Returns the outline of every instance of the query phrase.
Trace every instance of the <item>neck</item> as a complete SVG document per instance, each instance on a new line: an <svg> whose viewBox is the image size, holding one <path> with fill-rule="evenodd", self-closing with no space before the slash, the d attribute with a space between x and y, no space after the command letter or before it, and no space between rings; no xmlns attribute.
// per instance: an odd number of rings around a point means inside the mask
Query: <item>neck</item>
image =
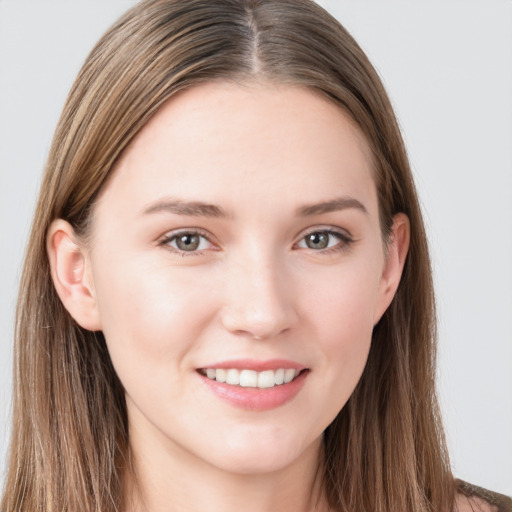
<svg viewBox="0 0 512 512"><path fill-rule="evenodd" d="M324 512L328 510L322 486L322 470L323 444L321 438L302 452L300 457L287 466L267 473L241 474L216 467L176 445L162 447L155 444L148 446L146 437L143 450L139 450L140 446L136 433L131 432L131 448L133 460L133 474L126 481L126 512L220 512L289 512Z"/></svg>

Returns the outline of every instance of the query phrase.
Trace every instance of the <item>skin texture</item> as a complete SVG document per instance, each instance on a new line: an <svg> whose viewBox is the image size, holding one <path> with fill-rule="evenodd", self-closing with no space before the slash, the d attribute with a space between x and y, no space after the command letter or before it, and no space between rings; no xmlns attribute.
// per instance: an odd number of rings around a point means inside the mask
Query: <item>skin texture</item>
<svg viewBox="0 0 512 512"><path fill-rule="evenodd" d="M370 346L372 329L390 303L398 285L408 245L408 218L397 214L389 247L383 247L369 148L356 126L343 111L307 89L261 84L211 83L184 91L166 103L127 149L95 206L89 243L78 240L65 220L54 221L47 237L54 284L70 314L86 329L103 330L113 363L126 391L131 443L137 471L138 489L131 488L136 508L154 511L311 510L319 498L318 510L325 509L315 474L321 459L322 433L348 400L362 373ZM262 361L278 358L295 361L309 370L299 394L282 406L262 411L245 410L220 399L206 387L197 370L221 361L243 359ZM208 203L220 207L226 216L184 215L157 207L168 201ZM306 216L296 214L301 207L341 198L356 199L361 205ZM198 250L181 252L173 235L200 231ZM305 237L314 231L329 242L326 250L308 246Z"/></svg>

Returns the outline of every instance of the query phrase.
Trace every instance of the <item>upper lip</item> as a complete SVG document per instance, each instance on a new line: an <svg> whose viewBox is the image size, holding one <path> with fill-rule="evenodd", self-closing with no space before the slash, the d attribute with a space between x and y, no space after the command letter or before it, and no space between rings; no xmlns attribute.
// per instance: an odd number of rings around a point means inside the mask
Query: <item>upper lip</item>
<svg viewBox="0 0 512 512"><path fill-rule="evenodd" d="M284 369L293 369L301 371L307 368L306 366L294 361L282 359L261 360L247 359L235 359L237 360L232 360L217 362L203 366L199 369L206 369L210 368L217 369L245 369L257 371Z"/></svg>

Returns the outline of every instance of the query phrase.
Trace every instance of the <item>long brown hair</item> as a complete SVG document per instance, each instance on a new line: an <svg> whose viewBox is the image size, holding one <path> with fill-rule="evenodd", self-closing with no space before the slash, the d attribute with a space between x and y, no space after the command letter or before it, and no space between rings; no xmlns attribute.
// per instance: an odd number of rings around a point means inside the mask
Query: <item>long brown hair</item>
<svg viewBox="0 0 512 512"><path fill-rule="evenodd" d="M45 243L47 230L53 219L62 218L70 222L78 233L86 235L94 201L125 148L160 107L179 90L213 80L258 80L310 87L350 114L364 133L373 152L383 238L386 242L395 213L406 212L411 222L411 243L401 283L393 302L375 328L369 358L362 377L350 400L325 432L324 484L331 507L337 511L451 511L455 495L435 393L435 309L428 249L418 201L401 135L391 105L377 74L356 42L336 20L310 0L145 0L129 11L104 35L88 57L71 90L59 122L49 154L23 272L16 319L13 430L2 511L103 512L120 510L123 492L123 476L130 466L128 430L124 392L111 364L102 333L92 333L78 326L63 307L52 284Z"/></svg>

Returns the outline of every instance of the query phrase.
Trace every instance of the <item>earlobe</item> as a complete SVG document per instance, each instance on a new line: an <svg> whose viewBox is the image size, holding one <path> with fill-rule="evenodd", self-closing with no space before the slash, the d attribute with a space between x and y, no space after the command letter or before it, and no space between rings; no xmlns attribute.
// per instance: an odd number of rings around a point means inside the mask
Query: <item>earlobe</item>
<svg viewBox="0 0 512 512"><path fill-rule="evenodd" d="M410 223L408 217L403 212L395 215L392 227L389 244L388 243L386 259L381 279L378 304L375 310L374 325L378 322L390 304L398 288L409 249L410 239Z"/></svg>
<svg viewBox="0 0 512 512"><path fill-rule="evenodd" d="M53 282L56 290L63 304L70 314L81 327L93 331L101 330L101 326L88 255L84 248L79 245L72 227L69 223L61 219L57 219L50 226L47 236L47 249Z"/></svg>

